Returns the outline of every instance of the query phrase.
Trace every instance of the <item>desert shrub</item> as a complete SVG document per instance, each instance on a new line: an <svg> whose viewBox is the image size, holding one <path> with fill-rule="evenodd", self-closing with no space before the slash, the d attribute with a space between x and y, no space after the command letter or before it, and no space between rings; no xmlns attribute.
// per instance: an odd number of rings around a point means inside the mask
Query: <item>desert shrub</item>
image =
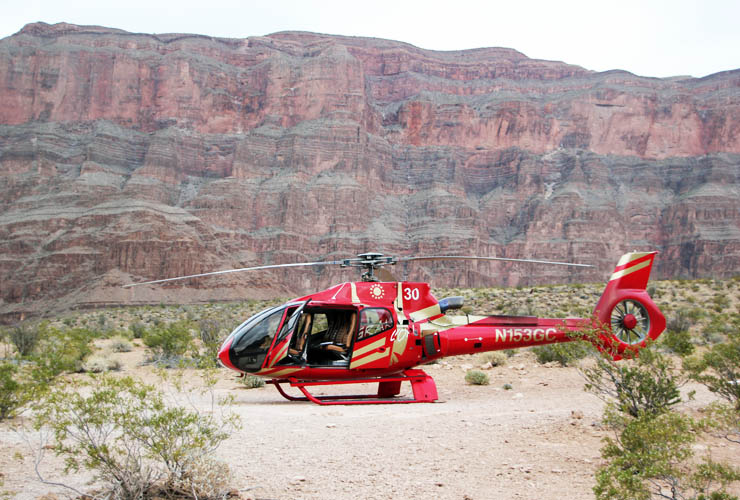
<svg viewBox="0 0 740 500"><path fill-rule="evenodd" d="M23 357L30 356L36 349L42 336L43 330L42 325L25 322L14 326L10 328L7 334L9 341L15 346L18 356Z"/></svg>
<svg viewBox="0 0 740 500"><path fill-rule="evenodd" d="M568 366L594 352L590 344L580 341L574 341L566 343L559 343L533 347L532 349L536 357L537 363L544 364L551 362L557 362L562 366Z"/></svg>
<svg viewBox="0 0 740 500"><path fill-rule="evenodd" d="M618 410L635 418L645 415L657 415L665 412L681 401L679 388L686 382L686 378L676 370L669 358L652 349L644 348L635 359L615 361L606 354L599 357L593 366L580 369L580 372L586 380L585 390L594 394L606 402L615 404Z"/></svg>
<svg viewBox="0 0 740 500"><path fill-rule="evenodd" d="M176 322L157 326L147 331L143 338L144 343L150 348L156 359L171 358L175 358L181 356L187 352L191 345L192 339L188 323L183 321Z"/></svg>
<svg viewBox="0 0 740 500"><path fill-rule="evenodd" d="M198 322L198 328L200 339L204 345L217 345L222 338L221 330L222 330L221 324L218 320L212 319L203 319Z"/></svg>
<svg viewBox="0 0 740 500"><path fill-rule="evenodd" d="M660 337L661 345L670 351L681 356L686 356L691 354L695 351L695 347L691 340L691 335L688 330L668 330Z"/></svg>
<svg viewBox="0 0 740 500"><path fill-rule="evenodd" d="M737 324L736 326L728 314L712 314L709 323L706 324L702 330L702 338L709 344L717 344L723 342L726 336L737 329Z"/></svg>
<svg viewBox="0 0 740 500"><path fill-rule="evenodd" d="M703 308L694 307L686 312L687 317L693 322L695 323L705 317L707 314Z"/></svg>
<svg viewBox="0 0 740 500"><path fill-rule="evenodd" d="M146 332L146 327L143 323L137 322L129 325L129 329L132 335L132 338L143 338Z"/></svg>
<svg viewBox="0 0 740 500"><path fill-rule="evenodd" d="M195 358L197 366L202 367L218 367L217 353L221 343L222 337L222 329L220 321L213 319L204 319L198 322L198 329L200 341L200 346L193 349L193 357Z"/></svg>
<svg viewBox="0 0 740 500"><path fill-rule="evenodd" d="M502 366L506 364L508 360L508 357L506 353L499 351L493 351L480 354L478 358L481 364L485 364L489 363L493 366Z"/></svg>
<svg viewBox="0 0 740 500"><path fill-rule="evenodd" d="M133 350L133 346L129 340L120 336L118 336L113 338L111 342L110 347L113 352L130 352Z"/></svg>
<svg viewBox="0 0 740 500"><path fill-rule="evenodd" d="M736 468L706 459L702 461L693 459L694 451L692 447L696 440L699 427L690 417L674 412L666 412L658 415L644 414L635 419L620 414L616 417L624 419L622 428L613 438L607 437L601 453L605 463L596 470L596 484L593 489L597 500L648 500L654 498L708 500L728 500L737 498L728 494L726 489L731 483L740 479L740 474Z"/></svg>
<svg viewBox="0 0 740 500"><path fill-rule="evenodd" d="M727 342L714 345L700 357L687 360L684 366L690 374L691 378L705 385L708 389L729 402L736 410L740 411L740 353L740 332L736 331L728 335Z"/></svg>
<svg viewBox="0 0 740 500"><path fill-rule="evenodd" d="M117 371L121 369L121 362L115 359L103 356L91 356L82 363L82 371L90 373L100 373L108 371Z"/></svg>
<svg viewBox="0 0 740 500"><path fill-rule="evenodd" d="M679 332L688 331L694 323L694 322L690 316L687 312L683 310L679 310L676 314L670 317L667 321L666 326L666 330L669 331Z"/></svg>
<svg viewBox="0 0 740 500"><path fill-rule="evenodd" d="M727 493L727 486L740 479L740 471L732 466L712 461L708 456L700 460L694 456L694 445L699 434L707 425L675 411L675 405L681 401L679 389L687 380L687 375L678 371L669 358L654 349L643 348L638 353L620 361L613 361L610 346L602 344L602 355L592 367L580 369L586 380L585 388L607 402L603 422L614 431L614 438L606 437L601 452L604 463L596 471L596 485L593 489L597 500L648 500L653 498L707 500L738 500ZM601 327L583 333L588 337L597 340Z"/></svg>
<svg viewBox="0 0 740 500"><path fill-rule="evenodd" d="M717 401L704 408L705 416L704 423L711 433L716 436L723 438L735 444L740 444L740 410L723 402Z"/></svg>
<svg viewBox="0 0 740 500"><path fill-rule="evenodd" d="M722 293L718 293L714 295L712 300L713 304L713 308L716 312L721 313L730 305L730 301L726 294Z"/></svg>
<svg viewBox="0 0 740 500"><path fill-rule="evenodd" d="M43 367L39 367L35 362L31 361L20 364L14 361L1 360L0 365L0 420L16 416L35 402L42 398L49 389L54 381L54 377L49 375L49 371Z"/></svg>
<svg viewBox="0 0 740 500"><path fill-rule="evenodd" d="M0 364L0 421L14 416L19 409L28 401L28 395L23 386L17 379L18 366L13 363L3 360Z"/></svg>
<svg viewBox="0 0 740 500"><path fill-rule="evenodd" d="M242 384L248 389L260 388L265 386L265 382L263 378L258 376L249 374L245 374L241 379Z"/></svg>
<svg viewBox="0 0 740 500"><path fill-rule="evenodd" d="M465 380L468 384L475 385L488 385L490 381L488 375L484 372L477 370L468 370L465 376Z"/></svg>
<svg viewBox="0 0 740 500"><path fill-rule="evenodd" d="M39 344L38 354L30 358L33 362L32 376L35 382L39 383L50 382L58 375L65 372L81 372L84 360L93 352L90 343L94 334L88 330L79 328L69 329L59 329L50 327L46 324L41 324L42 338Z"/></svg>
<svg viewBox="0 0 740 500"><path fill-rule="evenodd" d="M206 415L184 407L168 404L162 393L153 387L128 377L120 378L101 376L88 381L76 382L52 390L37 407L34 422L35 429L48 428L52 436L51 448L65 460L65 471L89 470L104 490L100 496L125 500L147 498L223 498L226 493L226 465L217 463L209 457L228 435L228 426L234 422L219 421L211 414ZM81 492L74 490L79 496L86 496Z"/></svg>

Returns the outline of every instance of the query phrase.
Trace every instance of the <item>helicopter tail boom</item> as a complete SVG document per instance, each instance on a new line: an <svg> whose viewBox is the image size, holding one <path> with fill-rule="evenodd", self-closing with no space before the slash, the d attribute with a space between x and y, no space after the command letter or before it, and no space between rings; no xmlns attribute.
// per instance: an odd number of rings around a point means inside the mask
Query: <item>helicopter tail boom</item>
<svg viewBox="0 0 740 500"><path fill-rule="evenodd" d="M599 349L608 351L615 359L620 359L627 350L635 352L657 338L665 328L665 318L647 293L646 288L654 258L657 252L643 253L624 254L617 265L596 307L592 318L574 318L562 319L521 316L489 316L469 319L463 325L443 325L441 318L429 322L426 326L422 326L422 334L435 335L436 342L427 342L431 345L439 345L437 352L428 352L429 357L446 356L565 342L586 338L594 342ZM598 339L584 332L593 328L597 333Z"/></svg>

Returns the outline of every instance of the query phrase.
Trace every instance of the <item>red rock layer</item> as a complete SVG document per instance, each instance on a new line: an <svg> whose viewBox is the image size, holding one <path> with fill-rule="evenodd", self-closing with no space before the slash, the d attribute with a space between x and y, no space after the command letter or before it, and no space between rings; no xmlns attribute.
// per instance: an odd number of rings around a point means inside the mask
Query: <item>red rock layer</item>
<svg viewBox="0 0 740 500"><path fill-rule="evenodd" d="M509 48L437 53L386 40L289 33L238 40L189 35L143 35L102 28L38 23L0 42L0 308L8 314L61 303L220 299L304 291L355 277L335 268L202 280L156 290L125 292L116 287L125 280L179 275L236 266L333 258L376 248L389 253L455 253L586 261L599 266L591 272L504 264L408 265L409 277L432 280L434 285L457 286L604 279L620 253L637 247L663 250L657 270L660 276L727 276L740 270L740 201L738 181L740 158L740 70L702 78L653 79L616 71L597 73L563 63L532 60Z"/></svg>

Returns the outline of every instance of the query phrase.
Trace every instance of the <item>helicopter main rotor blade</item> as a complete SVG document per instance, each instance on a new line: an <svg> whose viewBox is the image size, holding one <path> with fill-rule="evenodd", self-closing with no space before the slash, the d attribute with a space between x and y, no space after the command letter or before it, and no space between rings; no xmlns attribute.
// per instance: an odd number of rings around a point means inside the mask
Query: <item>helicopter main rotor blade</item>
<svg viewBox="0 0 740 500"><path fill-rule="evenodd" d="M310 266L339 265L345 261L327 261L315 262L295 263L268 265L226 270L176 277L137 283L128 284L123 286L124 288L128 288L136 286L161 283L180 280L231 273L249 271L269 269L293 267Z"/></svg>
<svg viewBox="0 0 740 500"><path fill-rule="evenodd" d="M499 257L460 256L449 255L441 255L437 256L402 257L400 257L396 260L401 261L439 260L478 260L501 261L528 263L542 264L557 265L579 267L594 267L593 265L573 263L550 261L527 259L505 258Z"/></svg>

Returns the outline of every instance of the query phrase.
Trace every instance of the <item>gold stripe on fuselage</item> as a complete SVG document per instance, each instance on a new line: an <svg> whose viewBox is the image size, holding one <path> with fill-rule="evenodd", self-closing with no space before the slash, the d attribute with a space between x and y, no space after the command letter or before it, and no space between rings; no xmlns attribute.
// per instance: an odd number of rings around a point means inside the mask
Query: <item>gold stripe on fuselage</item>
<svg viewBox="0 0 740 500"><path fill-rule="evenodd" d="M363 355L366 353L379 348L385 344L385 335L384 337L374 342L354 351L352 358L354 359Z"/></svg>
<svg viewBox="0 0 740 500"><path fill-rule="evenodd" d="M441 310L439 304L435 304L428 307L408 314L412 321L416 322L427 319L432 317L442 315Z"/></svg>
<svg viewBox="0 0 740 500"><path fill-rule="evenodd" d="M389 356L390 352L377 352L354 362L354 357L350 367L352 369L357 368L365 365L382 358Z"/></svg>
<svg viewBox="0 0 740 500"><path fill-rule="evenodd" d="M303 369L301 368L287 368L279 370L269 373L270 369L262 370L256 374L262 377L273 378L277 378L297 372Z"/></svg>

